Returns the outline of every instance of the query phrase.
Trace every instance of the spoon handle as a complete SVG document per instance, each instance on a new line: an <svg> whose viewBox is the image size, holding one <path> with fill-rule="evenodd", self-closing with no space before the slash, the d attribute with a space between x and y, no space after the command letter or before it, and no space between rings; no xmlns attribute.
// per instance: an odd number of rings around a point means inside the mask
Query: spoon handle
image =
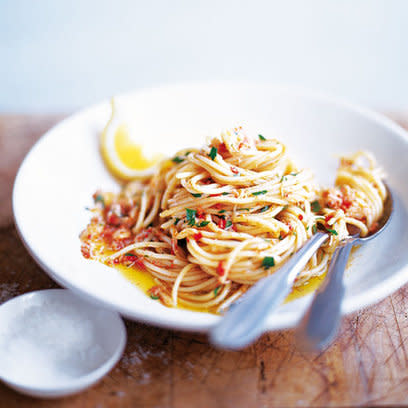
<svg viewBox="0 0 408 408"><path fill-rule="evenodd" d="M343 276L354 240L349 240L343 245L336 248L328 270L327 275L323 283L316 293L312 301L310 308L303 318L297 331L297 337L298 341L303 348L307 350L321 350L328 346L335 336L341 319L341 305L345 290L343 280Z"/></svg>
<svg viewBox="0 0 408 408"><path fill-rule="evenodd" d="M328 238L328 234L324 233L318 232L281 267L269 277L263 279L257 283L243 295L240 302L233 305L220 322L211 332L210 336L212 343L219 347L230 349L238 349L247 346L264 332L266 319L271 312L282 303L291 290L294 281L296 277L302 270L310 258L316 251Z"/></svg>

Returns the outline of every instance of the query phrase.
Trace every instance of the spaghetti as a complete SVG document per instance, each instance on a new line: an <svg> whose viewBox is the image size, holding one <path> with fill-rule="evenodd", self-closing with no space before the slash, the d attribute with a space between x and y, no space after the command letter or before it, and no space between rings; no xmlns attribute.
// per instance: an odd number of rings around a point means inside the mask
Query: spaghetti
<svg viewBox="0 0 408 408"><path fill-rule="evenodd" d="M276 139L267 139L261 135L256 140L245 136L240 127L213 139L201 149L187 149L179 151L173 158L161 162L153 176L146 180L136 180L126 184L119 194L96 192L92 221L81 235L83 255L87 258L97 259L109 265L120 264L132 268L145 269L158 283L150 289L150 296L166 305L218 311L224 310L258 280L273 273L319 229L325 229L330 235L330 240L315 253L297 279L295 285L304 285L310 278L324 274L336 245L348 236L347 223L359 227L363 236L374 230L382 213L387 191L382 181L384 176L371 154L362 151L341 159L334 188L323 190L319 188L310 169L299 169L287 155L285 146Z"/></svg>

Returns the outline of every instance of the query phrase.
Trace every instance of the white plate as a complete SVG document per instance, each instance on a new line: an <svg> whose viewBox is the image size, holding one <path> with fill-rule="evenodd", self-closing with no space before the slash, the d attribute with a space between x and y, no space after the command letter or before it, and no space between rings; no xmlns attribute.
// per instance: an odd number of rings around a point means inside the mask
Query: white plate
<svg viewBox="0 0 408 408"><path fill-rule="evenodd" d="M205 135L216 135L222 129L241 124L251 133L278 138L288 145L290 154L302 165L314 169L319 181L328 184L333 182L337 161L336 154L368 149L374 153L387 172L389 185L394 189L397 199L396 213L388 230L381 236L359 249L346 276L346 293L342 310L347 313L376 302L393 292L408 281L408 214L408 144L406 132L387 118L364 109L304 90L261 83L211 82L182 84L140 91L120 96L118 100L120 110L149 149L171 155L180 147L202 145ZM13 195L13 205L16 225L28 249L34 258L54 280L91 300L99 302L114 309L129 318L160 326L195 331L207 331L220 317L208 314L167 308L149 298L127 280L116 270L81 257L78 235L87 223L89 215L84 206L92 205L91 195L98 188L107 190L120 188L104 167L98 149L98 138L109 116L110 109L107 101L83 111L65 120L44 135L26 157L17 175ZM291 327L296 324L311 296L307 296L280 307L268 321L268 328L272 330Z"/></svg>

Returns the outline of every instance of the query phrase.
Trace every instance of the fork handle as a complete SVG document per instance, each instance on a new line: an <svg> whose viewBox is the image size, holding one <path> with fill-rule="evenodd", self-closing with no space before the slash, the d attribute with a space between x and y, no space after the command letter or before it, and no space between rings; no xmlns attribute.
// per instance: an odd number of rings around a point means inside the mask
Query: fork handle
<svg viewBox="0 0 408 408"><path fill-rule="evenodd" d="M330 344L337 332L341 318L341 305L345 291L345 287L343 281L343 277L354 239L335 249L325 280L316 293L309 309L302 320L297 331L297 339L303 349L310 350L322 350Z"/></svg>
<svg viewBox="0 0 408 408"><path fill-rule="evenodd" d="M289 293L296 277L303 269L306 264L311 257L317 250L328 238L328 233L317 232L310 240L289 259L286 263L270 276L259 281L243 295L240 302L233 305L220 322L210 333L212 343L219 347L229 349L239 349L248 345L262 334L265 330L265 323L268 316L273 310L281 304Z"/></svg>

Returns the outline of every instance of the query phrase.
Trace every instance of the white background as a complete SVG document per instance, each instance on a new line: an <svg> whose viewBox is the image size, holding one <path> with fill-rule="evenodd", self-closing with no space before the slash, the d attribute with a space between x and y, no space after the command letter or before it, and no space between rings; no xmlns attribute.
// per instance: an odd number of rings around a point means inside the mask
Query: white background
<svg viewBox="0 0 408 408"><path fill-rule="evenodd" d="M408 0L290 0L274 1L204 0L157 0L151 1L109 0L0 0L0 112L52 112L69 111L117 93L131 89L187 80L228 79L254 79L297 84L326 91L378 109L403 109L408 107Z"/></svg>

